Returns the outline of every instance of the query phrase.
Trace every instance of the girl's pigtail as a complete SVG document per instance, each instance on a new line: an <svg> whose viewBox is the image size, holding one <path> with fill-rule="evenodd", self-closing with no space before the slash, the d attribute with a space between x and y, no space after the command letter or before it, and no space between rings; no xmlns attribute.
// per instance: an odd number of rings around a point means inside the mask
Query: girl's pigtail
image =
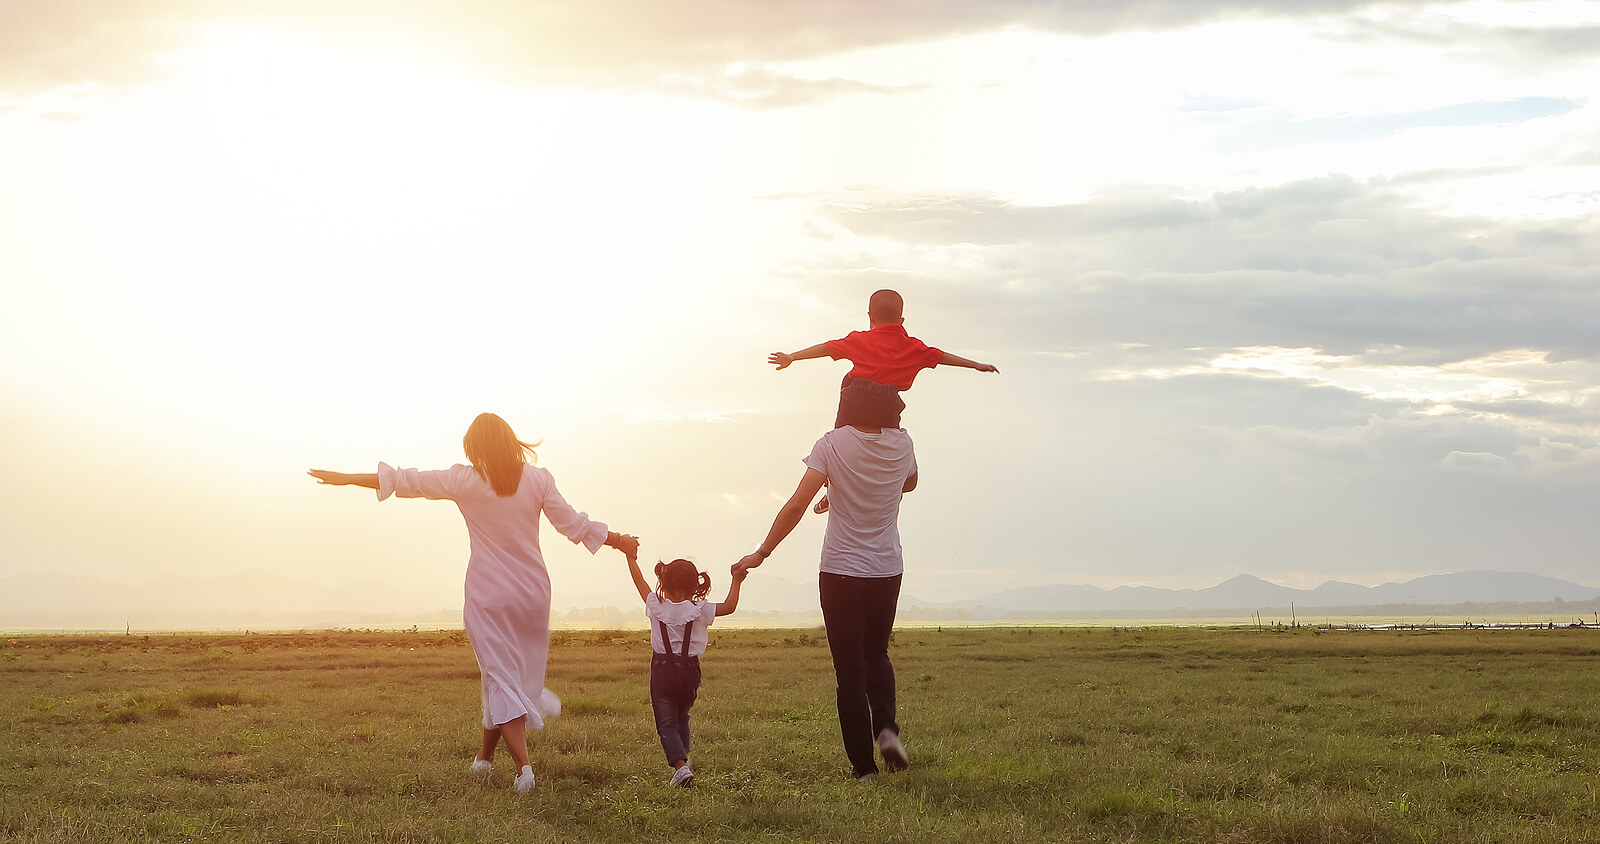
<svg viewBox="0 0 1600 844"><path fill-rule="evenodd" d="M658 560L654 568L654 572L657 578L655 593L664 598L663 585L664 578L667 567L665 563Z"/></svg>
<svg viewBox="0 0 1600 844"><path fill-rule="evenodd" d="M711 581L708 573L702 572L698 574L697 587L693 597L697 600L703 600L707 598L711 587Z"/></svg>

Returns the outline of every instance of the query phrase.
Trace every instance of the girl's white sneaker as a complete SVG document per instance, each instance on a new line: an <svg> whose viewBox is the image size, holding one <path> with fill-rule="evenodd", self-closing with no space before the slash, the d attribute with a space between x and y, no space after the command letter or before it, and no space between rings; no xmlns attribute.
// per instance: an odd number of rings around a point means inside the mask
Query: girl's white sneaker
<svg viewBox="0 0 1600 844"><path fill-rule="evenodd" d="M514 788L517 793L525 793L531 791L535 785L535 776L531 766L523 766L514 783Z"/></svg>
<svg viewBox="0 0 1600 844"><path fill-rule="evenodd" d="M486 777L492 772L492 763L486 760L475 759L472 763L470 769L470 773L475 776Z"/></svg>

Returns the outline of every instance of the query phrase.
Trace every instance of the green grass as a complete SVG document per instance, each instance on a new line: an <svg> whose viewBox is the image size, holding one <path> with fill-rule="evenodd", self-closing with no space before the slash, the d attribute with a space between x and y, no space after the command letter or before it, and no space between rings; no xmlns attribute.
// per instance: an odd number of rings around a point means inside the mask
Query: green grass
<svg viewBox="0 0 1600 844"><path fill-rule="evenodd" d="M1594 841L1600 824L1600 634L1586 630L1421 632L1155 628L953 629L901 629L894 643L903 734L914 767L863 786L848 780L834 713L830 662L821 630L714 632L695 720L696 789L671 791L649 715L646 632L557 632L549 677L567 712L530 740L540 784L532 795L516 796L504 754L486 786L464 776L477 742L478 684L474 659L459 631L193 636L16 637L0 641L0 841L40 841L716 841L1497 842Z"/></svg>

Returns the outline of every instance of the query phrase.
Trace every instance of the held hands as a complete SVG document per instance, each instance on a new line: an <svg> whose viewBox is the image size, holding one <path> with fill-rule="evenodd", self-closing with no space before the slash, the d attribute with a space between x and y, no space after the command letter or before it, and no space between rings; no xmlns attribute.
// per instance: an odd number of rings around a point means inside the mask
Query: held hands
<svg viewBox="0 0 1600 844"><path fill-rule="evenodd" d="M795 358L793 355L781 352L774 352L769 355L768 362L776 366L777 370L782 370L794 362Z"/></svg>
<svg viewBox="0 0 1600 844"><path fill-rule="evenodd" d="M992 364L984 363L979 363L973 368L980 372L999 373L999 369Z"/></svg>
<svg viewBox="0 0 1600 844"><path fill-rule="evenodd" d="M608 537L606 544L622 552L629 562L636 562L640 540L635 536L613 532Z"/></svg>
<svg viewBox="0 0 1600 844"><path fill-rule="evenodd" d="M325 470L311 469L306 473L315 479L321 484L338 485L346 483L344 474Z"/></svg>
<svg viewBox="0 0 1600 844"><path fill-rule="evenodd" d="M742 583L747 577L749 572L747 568L742 568L737 563L730 567L730 577L733 583Z"/></svg>
<svg viewBox="0 0 1600 844"><path fill-rule="evenodd" d="M739 561L732 566L731 571L735 576L742 579L743 575L747 575L749 570L759 566L763 563L767 555L758 550L741 558Z"/></svg>

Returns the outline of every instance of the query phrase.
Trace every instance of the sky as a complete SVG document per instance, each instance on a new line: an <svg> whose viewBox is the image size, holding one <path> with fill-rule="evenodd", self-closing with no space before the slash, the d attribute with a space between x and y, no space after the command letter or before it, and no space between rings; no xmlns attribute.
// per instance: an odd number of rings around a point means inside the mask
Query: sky
<svg viewBox="0 0 1600 844"><path fill-rule="evenodd" d="M1600 461L1600 2L1367 3L1342 0L858 2L667 4L604 0L355 2L0 0L0 536L0 576L49 572L130 582L262 571L324 585L377 580L458 603L467 550L461 518L447 502L393 501L313 483L304 471L461 463L460 436L479 411L506 417L579 510L642 538L645 559L688 556L716 575L756 545L804 471L800 461L831 423L843 362L804 361L778 373L764 359L865 328L867 295L886 286L905 295L907 329L931 345L1000 367L998 376L940 366L905 395L922 484L902 505L908 593L931 603L1048 583L1203 588L1243 572L1304 589L1332 579L1369 585L1473 568L1526 571L1600 585L1588 561L1600 537L1592 512ZM631 602L627 571L612 551L593 558L545 529L557 606ZM823 519L809 517L759 573L798 585L814 578Z"/></svg>

